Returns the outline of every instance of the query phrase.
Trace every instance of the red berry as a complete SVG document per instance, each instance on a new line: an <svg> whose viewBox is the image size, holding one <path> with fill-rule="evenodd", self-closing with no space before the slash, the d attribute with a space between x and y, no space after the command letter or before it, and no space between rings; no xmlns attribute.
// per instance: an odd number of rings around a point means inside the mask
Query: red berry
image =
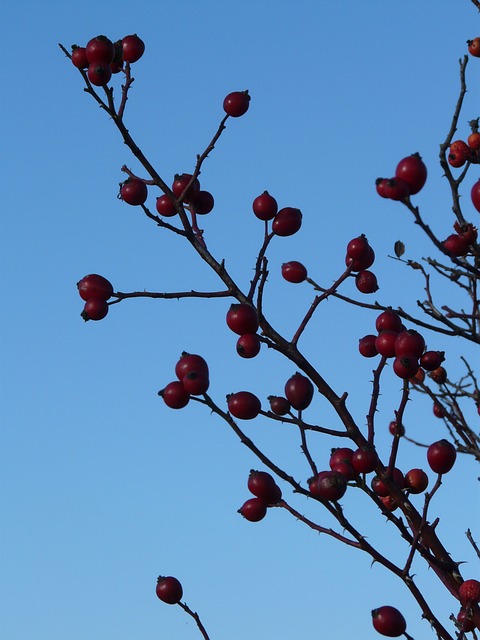
<svg viewBox="0 0 480 640"><path fill-rule="evenodd" d="M90 40L86 46L86 57L90 65L94 64L95 65L99 64L110 65L114 58L115 52L114 46L111 40L109 40L106 36L100 35Z"/></svg>
<svg viewBox="0 0 480 640"><path fill-rule="evenodd" d="M129 63L133 63L139 60L142 56L145 50L145 45L143 41L135 34L124 37L121 42L122 47L123 51L123 60Z"/></svg>
<svg viewBox="0 0 480 640"><path fill-rule="evenodd" d="M371 357L375 357L378 353L376 346L376 342L377 336L372 334L369 334L360 339L358 347L359 351L362 356L370 358Z"/></svg>
<svg viewBox="0 0 480 640"><path fill-rule="evenodd" d="M345 262L346 266L350 266L352 271L359 271L366 270L371 267L375 260L375 254L372 248L369 246L367 252L360 258L352 258L347 254L345 258Z"/></svg>
<svg viewBox="0 0 480 640"><path fill-rule="evenodd" d="M462 605L467 606L471 606L472 604L476 604L480 602L480 582L474 579L470 579L465 581L460 585L459 592L459 597Z"/></svg>
<svg viewBox="0 0 480 640"><path fill-rule="evenodd" d="M427 459L431 469L436 473L441 474L449 472L452 468L455 462L457 454L455 447L448 441L443 439L430 445L427 451Z"/></svg>
<svg viewBox="0 0 480 640"><path fill-rule="evenodd" d="M398 164L395 173L396 178L403 179L407 184L411 195L418 193L423 187L427 178L427 169L419 154L414 154L402 159Z"/></svg>
<svg viewBox="0 0 480 640"><path fill-rule="evenodd" d="M375 470L376 466L378 462L378 457L376 452L374 449L364 448L358 448L353 454L351 461L353 467L357 473L369 473Z"/></svg>
<svg viewBox="0 0 480 640"><path fill-rule="evenodd" d="M427 474L421 469L416 468L408 471L405 475L405 487L413 494L418 494L423 492L427 488L429 481Z"/></svg>
<svg viewBox="0 0 480 640"><path fill-rule="evenodd" d="M397 502L392 496L388 495L387 496L381 497L380 498L380 499L383 504L385 509L391 512L395 511L398 507L398 503Z"/></svg>
<svg viewBox="0 0 480 640"><path fill-rule="evenodd" d="M147 186L142 180L134 178L130 178L122 184L120 191L120 196L127 204L135 206L142 205L146 201L148 193Z"/></svg>
<svg viewBox="0 0 480 640"><path fill-rule="evenodd" d="M179 199L183 194L183 201L187 204L195 197L200 190L200 182L196 178L190 186L189 185L193 175L186 173L182 174L175 174L171 189L175 196Z"/></svg>
<svg viewBox="0 0 480 640"><path fill-rule="evenodd" d="M394 331L398 333L403 329L402 321L399 315L394 311L390 309L386 309L377 317L375 325L378 332L386 330Z"/></svg>
<svg viewBox="0 0 480 640"><path fill-rule="evenodd" d="M80 280L77 284L78 291L81 298L86 301L92 298L97 298L107 300L113 295L113 286L107 279L100 275L96 274L89 274Z"/></svg>
<svg viewBox="0 0 480 640"><path fill-rule="evenodd" d="M467 143L470 148L471 149L476 150L480 149L480 132L476 131L474 131L469 135L467 139Z"/></svg>
<svg viewBox="0 0 480 640"><path fill-rule="evenodd" d="M443 351L426 351L420 358L420 365L427 371L432 371L438 368L445 359Z"/></svg>
<svg viewBox="0 0 480 640"><path fill-rule="evenodd" d="M448 161L451 166L455 168L459 168L463 166L466 162L468 158L469 152L459 149L453 153L451 150L448 156Z"/></svg>
<svg viewBox="0 0 480 640"><path fill-rule="evenodd" d="M271 411L275 414L281 416L288 414L290 412L291 408L290 402L285 398L280 396L269 396L268 399L270 406Z"/></svg>
<svg viewBox="0 0 480 640"><path fill-rule="evenodd" d="M367 238L363 234L353 239L347 244L347 256L355 260L362 260L368 256L370 248Z"/></svg>
<svg viewBox="0 0 480 640"><path fill-rule="evenodd" d="M86 55L86 51L85 47L74 46L72 52L71 56L71 60L74 65L75 66L80 69L84 69L88 68L89 64Z"/></svg>
<svg viewBox="0 0 480 640"><path fill-rule="evenodd" d="M389 431L392 435L396 435L398 431L399 438L405 435L405 428L403 424L399 426L398 427L397 421L393 420L389 423Z"/></svg>
<svg viewBox="0 0 480 640"><path fill-rule="evenodd" d="M300 228L302 223L302 214L299 209L291 207L286 207L277 212L273 220L272 226L272 230L276 235L284 237L295 234Z"/></svg>
<svg viewBox="0 0 480 640"><path fill-rule="evenodd" d="M156 206L157 212L161 215L165 217L174 217L177 213L175 206L171 199L165 194L157 198L156 202Z"/></svg>
<svg viewBox="0 0 480 640"><path fill-rule="evenodd" d="M282 495L280 489L271 475L268 472L251 470L249 476L247 484L248 488L253 495L263 500L268 505L277 504L280 500Z"/></svg>
<svg viewBox="0 0 480 640"><path fill-rule="evenodd" d="M246 501L238 511L243 517L249 521L253 522L257 522L263 519L267 512L267 504L260 498L256 497L250 499Z"/></svg>
<svg viewBox="0 0 480 640"><path fill-rule="evenodd" d="M239 117L245 114L249 107L250 100L250 96L247 91L239 92L241 91L237 91L231 93L226 96L223 102L223 106L224 110L229 116L234 117Z"/></svg>
<svg viewBox="0 0 480 640"><path fill-rule="evenodd" d="M91 84L97 86L101 86L105 85L110 81L112 73L111 69L109 64L91 63L88 68L87 73L88 78Z"/></svg>
<svg viewBox="0 0 480 640"><path fill-rule="evenodd" d="M375 346L378 352L383 356L389 358L395 357L395 342L398 334L395 331L385 330L380 332L375 341Z"/></svg>
<svg viewBox="0 0 480 640"><path fill-rule="evenodd" d="M372 612L372 622L375 629L379 634L389 637L400 637L406 630L406 622L399 610L391 606L386 605L373 610Z"/></svg>
<svg viewBox="0 0 480 640"><path fill-rule="evenodd" d="M384 197L397 201L403 200L409 196L410 192L409 186L407 182L401 178L395 177L389 179L384 182L383 189Z"/></svg>
<svg viewBox="0 0 480 640"><path fill-rule="evenodd" d="M386 482L379 477L380 476L375 476L372 480L371 485L372 489L375 493L381 497L385 497L390 495L390 491ZM395 467L392 473L392 480L401 490L404 486L404 476L401 470Z"/></svg>
<svg viewBox="0 0 480 640"><path fill-rule="evenodd" d="M207 363L204 358L196 354L192 354L185 352L183 352L175 367L175 373L178 379L181 380L188 374L194 373L197 374L206 374L207 378L209 372Z"/></svg>
<svg viewBox="0 0 480 640"><path fill-rule="evenodd" d="M462 236L455 233L448 236L442 243L442 244L446 251L454 256L459 257L463 256L467 254L469 249L469 244L463 236Z"/></svg>
<svg viewBox="0 0 480 640"><path fill-rule="evenodd" d="M181 381L173 381L166 385L164 389L159 392L159 394L163 399L167 406L174 409L180 409L186 406L190 400L190 396L185 389Z"/></svg>
<svg viewBox="0 0 480 640"><path fill-rule="evenodd" d="M256 217L264 221L273 219L277 213L278 209L278 205L276 200L267 192L269 191L264 191L262 194L255 198L252 205L253 211Z"/></svg>
<svg viewBox="0 0 480 640"><path fill-rule="evenodd" d="M351 464L347 462L339 462L332 467L331 468L332 471L336 471L342 474L348 482L349 481L353 480L357 477L357 473Z"/></svg>
<svg viewBox="0 0 480 640"><path fill-rule="evenodd" d="M457 233L466 241L469 246L473 245L477 242L478 234L478 230L474 225L470 223L465 223L463 226L456 221L454 224L454 228Z"/></svg>
<svg viewBox="0 0 480 640"><path fill-rule="evenodd" d="M206 393L209 387L209 380L208 373L202 372L193 371L185 374L185 375L182 379L182 383L185 390L189 395L202 395Z"/></svg>
<svg viewBox="0 0 480 640"><path fill-rule="evenodd" d="M445 383L447 379L447 373L444 367L442 366L437 367L437 368L430 372L429 377L435 382L440 385Z"/></svg>
<svg viewBox="0 0 480 640"><path fill-rule="evenodd" d="M238 354L242 357L247 359L255 357L259 353L261 346L261 342L258 334L254 333L247 333L240 336L237 341L236 346L236 350Z"/></svg>
<svg viewBox="0 0 480 640"><path fill-rule="evenodd" d="M337 464L342 463L347 463L351 464L352 459L354 452L352 448L346 447L342 447L340 448L332 449L330 457L329 465L332 470Z"/></svg>
<svg viewBox="0 0 480 640"><path fill-rule="evenodd" d="M103 319L107 314L109 310L109 306L104 298L100 298L92 297L85 302L84 308L81 314L82 318L86 321L91 320L97 321Z"/></svg>
<svg viewBox="0 0 480 640"><path fill-rule="evenodd" d="M200 190L194 194L191 198L191 203L194 207L195 211L198 215L205 215L209 213L213 210L214 206L214 199L213 195L209 192L204 190Z"/></svg>
<svg viewBox="0 0 480 640"><path fill-rule="evenodd" d="M355 278L355 283L358 290L364 294L368 294L376 292L378 288L377 278L373 272L367 270L363 270L358 272Z"/></svg>
<svg viewBox="0 0 480 640"><path fill-rule="evenodd" d="M300 283L304 281L307 277L307 270L303 264L299 262L295 261L291 261L286 263L282 264L281 270L283 278L289 282L294 283Z"/></svg>
<svg viewBox="0 0 480 640"><path fill-rule="evenodd" d="M476 626L473 620L469 616L465 609L461 608L457 616L457 622L459 623L461 630L465 632L469 632L474 630Z"/></svg>
<svg viewBox="0 0 480 640"><path fill-rule="evenodd" d="M167 576L168 577L159 576L157 581L156 592L157 597L162 601L168 604L178 604L183 596L183 589L181 584L175 577Z"/></svg>
<svg viewBox="0 0 480 640"><path fill-rule="evenodd" d="M246 420L254 419L259 413L261 409L261 403L257 396L250 392L246 391L241 391L228 395L227 398L228 411L236 418Z"/></svg>
<svg viewBox="0 0 480 640"><path fill-rule="evenodd" d="M258 319L256 310L248 304L242 303L233 303L230 307L226 315L227 326L236 334L241 335L249 333L256 333L258 328Z"/></svg>
<svg viewBox="0 0 480 640"><path fill-rule="evenodd" d="M316 486L316 495L324 500L333 501L338 501L345 494L347 487L347 481L341 472L331 470L323 472L317 477Z"/></svg>
<svg viewBox="0 0 480 640"><path fill-rule="evenodd" d="M398 334L395 341L395 353L397 356L410 355L418 358L423 354L425 347L425 340L421 334L414 330L405 330Z"/></svg>
<svg viewBox="0 0 480 640"><path fill-rule="evenodd" d="M480 212L480 178L473 186L471 190L471 199L474 206L477 211Z"/></svg>
<svg viewBox="0 0 480 640"><path fill-rule="evenodd" d="M414 355L405 354L405 355L395 357L393 364L393 370L397 376L403 379L407 379L411 378L417 374L419 368L418 357Z"/></svg>
<svg viewBox="0 0 480 640"><path fill-rule="evenodd" d="M313 398L314 388L312 382L306 377L297 371L286 383L285 386L285 395L293 408L297 410L304 410L309 406Z"/></svg>
<svg viewBox="0 0 480 640"><path fill-rule="evenodd" d="M437 403L433 403L433 412L436 417L441 418L445 417L446 415L446 411L443 406Z"/></svg>
<svg viewBox="0 0 480 640"><path fill-rule="evenodd" d="M467 40L468 50L470 54L471 55L475 57L480 57L480 37L476 37L471 40Z"/></svg>
<svg viewBox="0 0 480 640"><path fill-rule="evenodd" d="M378 194L379 195L384 198L387 198L386 191L386 187L388 180L384 178L377 178L375 182L376 190Z"/></svg>

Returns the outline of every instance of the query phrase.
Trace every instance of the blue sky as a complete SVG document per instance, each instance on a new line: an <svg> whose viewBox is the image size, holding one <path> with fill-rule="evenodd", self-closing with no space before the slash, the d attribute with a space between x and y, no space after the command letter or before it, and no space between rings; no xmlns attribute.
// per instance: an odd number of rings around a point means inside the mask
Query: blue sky
<svg viewBox="0 0 480 640"><path fill-rule="evenodd" d="M183 583L186 602L201 615L212 639L335 637L374 638L369 610L384 603L400 607L416 640L429 634L404 587L361 554L311 532L277 508L258 524L247 523L235 512L249 496L245 485L250 468L263 468L218 419L193 402L182 411L167 410L156 392L174 378L174 366L182 350L200 353L210 362L212 395L221 404L226 393L249 388L262 398L280 392L293 367L266 351L250 362L235 355L235 338L225 326L226 300L179 301L129 300L115 306L101 323L83 323L75 283L87 273L103 273L118 291L216 289L219 283L188 248L116 198L123 164L140 171L106 116L83 91L81 78L56 45L83 44L101 32L114 39L136 32L146 41L146 54L138 63L126 115L127 128L168 183L177 172L190 171L222 119L222 100L229 91L249 89L253 99L247 115L229 124L202 171L202 186L216 195L216 209L202 220L209 248L247 288L263 230L250 211L252 199L267 188L283 206L299 207L305 216L301 232L272 243L266 302L270 322L289 335L312 302L309 286L288 284L279 277L282 262L301 259L315 280L328 285L342 272L345 247L350 238L364 232L377 253L378 301L415 310L423 285L417 275L390 259L396 239L405 241L409 259L428 255L432 250L403 207L375 195L374 179L392 175L399 159L419 150L428 166L429 179L416 201L440 238L451 233L452 217L447 185L437 161L438 147L447 134L459 87L458 59L466 52L466 40L480 34L478 15L472 3L455 1L387 3L267 2L86 2L18 2L2 8L1 36L8 53L3 63L1 271L2 551L1 606L5 638L12 640L199 638L198 630L179 608L160 604L153 593L157 574L176 575ZM361 425L368 410L372 363L357 355L358 338L372 331L376 315L331 301L320 308L300 344L339 393L348 390L350 407ZM467 561L464 577L474 577L474 555L464 538L468 525L480 535L479 520L472 520L474 465L465 459L448 475L434 505L441 533L454 557ZM298 478L309 477L295 433L261 419L245 426L245 431ZM354 522L399 563L407 552L381 517L370 512L352 489L343 501ZM411 438L429 442L444 435L426 400L409 405L405 421ZM467 121L478 116L480 61L472 59L468 69L469 89L458 137L468 136ZM386 375L377 422L386 426L381 452L389 453L387 426L399 401L400 385ZM456 604L419 564L418 577L446 624ZM448 372L461 373L460 354L474 359L472 347L426 335L429 346L447 351ZM399 459L404 469L426 465L424 450L405 445ZM335 427L333 412L318 397L312 405L311 420ZM330 525L325 515L284 488L286 498L299 510ZM312 446L321 468L335 442L322 438ZM465 197L465 214L473 220L478 215ZM466 181L465 195L478 176L473 170ZM434 291L440 298L446 286L438 282Z"/></svg>

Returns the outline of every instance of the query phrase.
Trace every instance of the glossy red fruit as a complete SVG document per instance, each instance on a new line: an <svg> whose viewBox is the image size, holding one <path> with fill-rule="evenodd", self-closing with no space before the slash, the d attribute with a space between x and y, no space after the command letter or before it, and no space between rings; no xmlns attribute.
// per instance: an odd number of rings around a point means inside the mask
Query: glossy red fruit
<svg viewBox="0 0 480 640"><path fill-rule="evenodd" d="M323 472L317 477L316 486L316 495L324 500L333 501L337 501L342 498L346 491L347 487L347 481L341 472L331 470Z"/></svg>
<svg viewBox="0 0 480 640"><path fill-rule="evenodd" d="M373 625L376 631L382 635L389 637L400 637L406 630L406 623L405 619L399 610L392 606L385 605L371 611Z"/></svg>
<svg viewBox="0 0 480 640"><path fill-rule="evenodd" d="M466 162L468 158L469 152L460 149L455 152L450 151L448 158L448 162L451 166L455 168L459 168L463 166Z"/></svg>
<svg viewBox="0 0 480 640"><path fill-rule="evenodd" d="M165 577L163 576L159 576L157 581L156 592L157 597L162 601L168 604L178 604L183 596L183 589L181 583L175 577L169 576Z"/></svg>
<svg viewBox="0 0 480 640"><path fill-rule="evenodd" d="M87 75L89 80L92 85L96 86L104 86L110 81L112 73L110 65L95 63L93 63L88 66Z"/></svg>
<svg viewBox="0 0 480 640"><path fill-rule="evenodd" d="M313 398L314 388L312 382L305 376L298 372L296 372L293 376L288 379L285 385L285 396L295 410L304 410L309 406Z"/></svg>
<svg viewBox="0 0 480 640"><path fill-rule="evenodd" d="M291 207L286 207L281 209L280 209L274 218L272 224L272 230L276 235L284 237L293 235L300 229L302 222L302 214L299 209Z"/></svg>
<svg viewBox="0 0 480 640"><path fill-rule="evenodd" d="M398 503L397 502L392 496L388 495L387 496L381 497L380 498L381 502L382 502L385 509L391 512L395 511L398 507Z"/></svg>
<svg viewBox="0 0 480 640"><path fill-rule="evenodd" d="M244 518L251 522L257 522L263 519L267 512L267 504L260 498L257 497L247 500L238 511Z"/></svg>
<svg viewBox="0 0 480 640"><path fill-rule="evenodd" d="M166 385L164 389L159 392L159 394L163 399L167 406L173 409L180 409L186 406L190 400L190 396L185 389L181 381L173 381Z"/></svg>
<svg viewBox="0 0 480 640"><path fill-rule="evenodd" d="M258 319L256 310L248 304L242 303L233 303L230 307L226 315L226 322L228 327L235 333L239 335L250 333L256 333L258 329Z"/></svg>
<svg viewBox="0 0 480 640"><path fill-rule="evenodd" d="M386 482L379 477L380 476L376 476L372 479L371 486L372 490L380 497L385 497L390 495L390 491ZM405 481L404 476L400 469L396 468L393 469L392 478L393 482L401 489L404 488Z"/></svg>
<svg viewBox="0 0 480 640"><path fill-rule="evenodd" d="M406 181L400 178L394 177L385 181L383 188L384 197L397 201L400 201L405 199L409 196L410 192L409 186Z"/></svg>
<svg viewBox="0 0 480 640"><path fill-rule="evenodd" d="M249 359L255 357L260 352L261 346L261 342L258 334L254 333L247 333L240 336L237 341L236 346L236 350L239 355L244 358Z"/></svg>
<svg viewBox="0 0 480 640"><path fill-rule="evenodd" d="M409 492L413 494L417 494L421 493L427 489L429 481L427 474L421 469L415 468L408 471L405 475L405 488L409 490Z"/></svg>
<svg viewBox="0 0 480 640"><path fill-rule="evenodd" d="M208 373L192 371L193 372L186 373L182 379L182 383L185 390L189 395L202 395L206 393L209 387L209 378Z"/></svg>
<svg viewBox="0 0 480 640"><path fill-rule="evenodd" d="M405 181L409 187L410 195L413 195L419 192L423 187L427 178L427 168L418 152L403 159L398 164L395 173L396 178L399 178Z"/></svg>
<svg viewBox="0 0 480 640"><path fill-rule="evenodd" d="M390 309L386 309L377 317L375 325L378 332L386 330L393 331L399 333L403 329L402 321L399 315L394 311Z"/></svg>
<svg viewBox="0 0 480 640"><path fill-rule="evenodd" d="M294 283L300 283L306 280L308 274L307 270L303 264L297 261L292 261L282 264L281 271L283 278L289 282Z"/></svg>
<svg viewBox="0 0 480 640"><path fill-rule="evenodd" d="M125 201L127 204L135 206L142 205L146 201L148 194L147 186L143 181L135 178L130 178L122 184L120 191L121 199Z"/></svg>
<svg viewBox="0 0 480 640"><path fill-rule="evenodd" d="M406 354L401 356L396 356L393 362L393 369L396 375L402 379L407 379L411 378L417 374L419 367L418 356Z"/></svg>
<svg viewBox="0 0 480 640"><path fill-rule="evenodd" d="M471 190L471 196L472 202L475 208L479 213L480 211L480 178L473 186Z"/></svg>
<svg viewBox="0 0 480 640"><path fill-rule="evenodd" d="M355 479L358 475L353 467L350 463L346 462L339 462L332 467L331 471L336 471L340 473L344 476L347 481L351 481Z"/></svg>
<svg viewBox="0 0 480 640"><path fill-rule="evenodd" d="M388 330L380 332L376 338L375 345L378 352L383 356L389 358L395 357L395 342L398 334L396 332Z"/></svg>
<svg viewBox="0 0 480 640"><path fill-rule="evenodd" d="M248 479L247 484L248 488L253 495L263 500L268 506L276 504L281 500L282 494L280 489L273 478L269 473L262 471L251 470Z"/></svg>
<svg viewBox="0 0 480 640"><path fill-rule="evenodd" d="M227 396L227 401L228 411L236 418L246 420L254 419L259 413L261 409L261 403L257 396L250 392L246 391L240 391Z"/></svg>
<svg viewBox="0 0 480 640"><path fill-rule="evenodd" d="M446 411L443 406L437 403L433 403L433 411L434 415L438 418L442 418L446 416Z"/></svg>
<svg viewBox="0 0 480 640"><path fill-rule="evenodd" d="M425 341L422 335L418 332L414 330L406 330L400 332L397 336L395 342L395 354L398 356L410 355L419 358L423 354L425 347Z"/></svg>
<svg viewBox="0 0 480 640"><path fill-rule="evenodd" d="M399 426L397 425L397 421L393 420L389 423L389 431L391 435L397 435L397 431L400 438L401 437L405 435L405 428L403 424Z"/></svg>
<svg viewBox="0 0 480 640"><path fill-rule="evenodd" d="M436 473L441 474L449 472L454 465L457 454L455 447L448 441L444 439L433 443L428 447L427 454L427 460L431 469Z"/></svg>
<svg viewBox="0 0 480 640"><path fill-rule="evenodd" d="M332 449L329 462L330 468L333 470L334 467L340 463L347 463L351 464L352 459L354 452L352 448L346 447L339 447L341 448Z"/></svg>
<svg viewBox="0 0 480 640"><path fill-rule="evenodd" d="M90 65L93 64L102 64L109 65L113 61L115 52L114 45L111 40L105 36L101 35L90 40L86 46L86 57Z"/></svg>
<svg viewBox="0 0 480 640"><path fill-rule="evenodd" d="M389 197L386 195L385 189L388 181L388 179L384 178L377 178L375 182L376 190L378 194L379 195L384 198L385 198Z"/></svg>
<svg viewBox="0 0 480 640"><path fill-rule="evenodd" d="M377 279L374 273L367 270L363 270L358 272L355 278L355 284L357 288L361 293L368 294L374 293L379 289Z"/></svg>
<svg viewBox="0 0 480 640"><path fill-rule="evenodd" d="M81 314L82 318L86 321L90 320L97 321L103 319L107 314L109 310L109 306L104 298L96 298L94 297L87 300L84 306L84 308Z"/></svg>
<svg viewBox="0 0 480 640"><path fill-rule="evenodd" d="M376 347L376 343L377 335L370 334L363 337L359 340L358 348L361 355L368 358L375 357L378 353Z"/></svg>
<svg viewBox="0 0 480 640"><path fill-rule="evenodd" d="M454 256L459 257L464 256L468 253L469 249L469 244L464 237L455 233L448 236L442 243L442 244L446 251Z"/></svg>
<svg viewBox="0 0 480 640"><path fill-rule="evenodd" d="M287 414L290 412L291 408L290 402L286 398L279 396L269 396L268 400L270 404L270 410L276 415L282 416Z"/></svg>
<svg viewBox="0 0 480 640"><path fill-rule="evenodd" d="M468 50L470 54L471 55L475 57L480 57L480 37L476 37L471 40L467 40Z"/></svg>
<svg viewBox="0 0 480 640"><path fill-rule="evenodd" d="M157 198L156 202L156 206L157 212L161 215L165 217L174 217L177 213L175 206L171 199L165 194Z"/></svg>
<svg viewBox="0 0 480 640"><path fill-rule="evenodd" d="M466 606L470 606L476 604L480 602L480 582L474 579L470 579L464 581L459 588L459 597L462 605Z"/></svg>
<svg viewBox="0 0 480 640"><path fill-rule="evenodd" d="M187 204L197 195L200 190L200 183L198 179L195 179L191 185L189 186L193 174L184 173L174 175L174 180L172 184L171 189L175 196L179 199L183 194L183 201Z"/></svg>
<svg viewBox="0 0 480 640"><path fill-rule="evenodd" d="M368 251L360 258L352 258L347 254L345 258L345 262L346 266L350 266L352 271L359 271L366 270L371 267L375 260L375 254L372 248L369 245Z"/></svg>
<svg viewBox="0 0 480 640"><path fill-rule="evenodd" d="M358 448L353 454L351 461L352 466L357 473L369 473L375 470L376 466L378 462L378 457L376 452L374 449L362 448Z"/></svg>
<svg viewBox="0 0 480 640"><path fill-rule="evenodd" d="M467 139L467 143L470 148L471 149L476 150L480 149L480 132L476 131L470 134Z"/></svg>
<svg viewBox="0 0 480 640"><path fill-rule="evenodd" d="M442 351L426 351L420 358L420 365L427 371L432 371L438 368L445 359L444 352Z"/></svg>
<svg viewBox="0 0 480 640"><path fill-rule="evenodd" d="M461 630L467 633L473 631L476 627L474 622L469 615L467 611L462 607L457 615L457 622L459 623Z"/></svg>
<svg viewBox="0 0 480 640"><path fill-rule="evenodd" d="M269 191L264 191L263 193L254 199L252 206L253 211L256 217L263 221L272 220L278 212L278 205L276 199L267 192Z"/></svg>
<svg viewBox="0 0 480 640"><path fill-rule="evenodd" d="M213 210L214 206L214 199L213 195L209 192L205 190L200 190L194 194L191 198L191 204L195 207L195 212L200 215L205 215L209 213Z"/></svg>
<svg viewBox="0 0 480 640"><path fill-rule="evenodd" d="M195 354L191 354L184 351L175 366L175 373L178 379L181 380L188 374L194 373L199 374L209 374L208 364L202 356Z"/></svg>
<svg viewBox="0 0 480 640"><path fill-rule="evenodd" d="M123 51L123 60L129 63L133 63L137 61L141 58L144 53L145 49L145 43L136 34L132 34L124 37L121 42L122 47Z"/></svg>
<svg viewBox="0 0 480 640"><path fill-rule="evenodd" d="M92 298L97 298L107 300L113 295L113 286L107 279L100 275L96 274L89 274L81 279L77 284L78 291L81 298L86 301Z"/></svg>
<svg viewBox="0 0 480 640"><path fill-rule="evenodd" d="M88 68L89 64L86 55L86 48L84 47L74 46L72 50L71 59L72 63L79 69L84 69Z"/></svg>
<svg viewBox="0 0 480 640"><path fill-rule="evenodd" d="M366 237L364 234L350 240L347 246L347 256L355 260L362 260L369 255L370 246Z"/></svg>
<svg viewBox="0 0 480 640"><path fill-rule="evenodd" d="M230 93L226 96L223 102L223 109L229 116L234 117L239 117L245 114L249 107L250 100L250 96L247 91L238 91Z"/></svg>

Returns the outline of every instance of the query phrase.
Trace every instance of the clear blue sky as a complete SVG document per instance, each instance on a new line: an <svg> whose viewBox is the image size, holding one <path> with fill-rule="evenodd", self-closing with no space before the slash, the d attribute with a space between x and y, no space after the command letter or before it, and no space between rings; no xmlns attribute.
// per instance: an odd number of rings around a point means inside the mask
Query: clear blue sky
<svg viewBox="0 0 480 640"><path fill-rule="evenodd" d="M392 175L399 159L419 150L428 166L430 178L416 201L440 237L449 235L453 223L446 182L437 163L438 147L446 136L459 87L458 60L466 51L466 40L480 34L479 14L468 0L390 3L261 1L227 2L24 2L3 5L0 30L4 51L2 70L1 319L2 502L0 603L4 640L199 639L195 624L178 608L161 604L154 595L157 574L176 575L183 583L186 602L201 615L212 639L374 638L369 610L384 603L400 607L407 619L409 632L418 640L430 633L404 587L363 555L313 533L277 508L258 524L247 523L235 512L248 497L246 481L250 468L263 468L224 425L195 403L178 412L166 408L156 392L174 377L173 368L182 350L200 353L210 362L212 394L220 403L228 392L249 388L263 398L281 391L293 368L268 352L249 362L235 356L235 338L224 325L228 301L127 301L112 308L104 322L83 324L76 282L87 273L102 273L121 291L215 289L219 284L189 249L116 198L123 164L139 170L108 118L83 91L81 78L56 45L83 44L101 32L114 39L136 32L146 41L146 54L138 64L125 119L129 130L168 183L176 172L190 171L221 119L224 95L247 87L253 97L248 115L230 123L202 171L202 185L216 195L216 210L203 220L210 249L246 288L263 231L250 210L252 199L267 188L283 206L298 206L305 215L301 232L272 245L266 303L271 323L290 334L312 301L308 285L288 285L278 273L286 260L303 260L313 278L328 285L341 273L346 243L364 232L377 252L378 301L414 309L423 287L417 276L388 258L397 239L406 242L408 258L420 258L432 251L404 208L375 195L374 178ZM330 302L319 310L301 344L338 392L349 391L351 409L361 425L368 410L372 363L357 355L357 339L373 329L375 315ZM474 577L474 555L463 537L468 526L480 531L471 510L478 501L471 488L478 473L469 460L449 474L433 506L441 533L454 557L468 562L464 577ZM301 480L309 476L295 433L260 419L244 428L276 459ZM343 501L354 522L399 563L406 553L389 526L351 490ZM445 435L424 399L409 405L405 421L410 437L429 442ZM377 423L386 425L382 452L388 453L387 425L399 400L400 384L389 375L384 386ZM469 91L458 137L467 136L467 120L478 116L480 59L469 64ZM419 564L418 575L445 623L457 605ZM446 349L449 372L460 373L459 354L479 359L470 347L426 336L431 348ZM425 451L408 445L399 452L403 469L425 465ZM337 427L332 413L319 398L312 406L311 421ZM284 489L286 498L299 509L329 526L326 515ZM323 438L312 446L320 467L328 465L328 449L341 443ZM479 216L466 201L465 215ZM479 177L472 171L467 188Z"/></svg>

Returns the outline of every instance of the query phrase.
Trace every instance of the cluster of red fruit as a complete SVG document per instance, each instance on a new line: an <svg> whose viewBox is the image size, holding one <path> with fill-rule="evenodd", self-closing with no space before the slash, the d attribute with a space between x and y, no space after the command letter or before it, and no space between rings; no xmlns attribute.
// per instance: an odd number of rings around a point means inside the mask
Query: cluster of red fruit
<svg viewBox="0 0 480 640"><path fill-rule="evenodd" d="M427 169L419 154L415 153L401 160L398 164L393 178L377 178L376 183L377 192L381 197L399 201L404 200L410 196L418 193L423 187L427 178Z"/></svg>
<svg viewBox="0 0 480 640"><path fill-rule="evenodd" d="M236 345L236 351L241 357L249 359L254 357L259 353L261 346L261 342L257 333L259 326L257 312L252 306L246 303L233 303L227 312L226 317L226 323L230 330L239 336Z"/></svg>
<svg viewBox="0 0 480 640"><path fill-rule="evenodd" d="M273 477L268 472L251 470L248 478L247 485L249 490L255 497L246 501L238 511L243 517L252 522L257 522L263 519L267 512L267 508L278 504L282 497L282 493L280 488L276 483Z"/></svg>
<svg viewBox="0 0 480 640"><path fill-rule="evenodd" d="M90 274L81 279L77 284L78 291L80 296L85 302L84 308L81 315L85 321L92 320L101 320L107 315L109 308L107 301L114 293L112 284L105 278L97 274Z"/></svg>
<svg viewBox="0 0 480 640"><path fill-rule="evenodd" d="M461 224L457 222L454 223L454 228L456 232L448 236L442 243L444 249L454 256L459 257L467 255L476 243L478 234L477 228L472 223Z"/></svg>
<svg viewBox="0 0 480 640"><path fill-rule="evenodd" d="M466 142L460 139L453 141L450 145L449 150L448 161L451 166L455 168L459 168L465 165L467 161L473 164L478 164L480 161L480 133L476 128L468 137Z"/></svg>
<svg viewBox="0 0 480 640"><path fill-rule="evenodd" d="M377 278L373 272L368 270L373 264L375 259L375 254L366 237L362 235L353 239L348 243L345 261L346 266L351 268L352 271L357 272L355 279L355 285L360 292L367 294L376 292L378 288Z"/></svg>
<svg viewBox="0 0 480 640"><path fill-rule="evenodd" d="M378 316L375 324L378 334L368 334L359 340L359 352L365 357L374 357L379 354L387 358L394 358L393 369L397 376L403 379L410 379L417 375L419 368L432 372L439 368L444 359L444 352L431 350L425 351L425 340L419 332L405 328L399 315L391 309L387 309Z"/></svg>
<svg viewBox="0 0 480 640"><path fill-rule="evenodd" d="M464 581L459 588L459 598L462 606L457 616L457 621L462 632L470 632L476 629L475 623L470 616L471 616L472 607L480 603L480 582L474 579L470 579Z"/></svg>
<svg viewBox="0 0 480 640"><path fill-rule="evenodd" d="M104 35L100 35L90 40L85 47L73 45L71 59L73 64L80 69L87 69L87 76L92 85L99 86L104 86L110 81L112 74L120 72L123 68L124 63L134 63L141 58L145 50L145 43L136 35L136 34L126 36L122 39L114 42Z"/></svg>
<svg viewBox="0 0 480 640"><path fill-rule="evenodd" d="M205 394L209 386L209 371L208 366L204 358L196 354L192 354L183 352L175 367L175 373L178 379L167 384L166 387L158 392L168 407L175 409L181 409L187 405L191 396L201 395Z"/></svg>
<svg viewBox="0 0 480 640"><path fill-rule="evenodd" d="M277 200L266 191L254 199L252 206L253 212L258 219L268 222L272 220L272 232L277 235L285 237L293 235L300 229L302 222L302 213L298 208L290 207L285 207L279 210Z"/></svg>

